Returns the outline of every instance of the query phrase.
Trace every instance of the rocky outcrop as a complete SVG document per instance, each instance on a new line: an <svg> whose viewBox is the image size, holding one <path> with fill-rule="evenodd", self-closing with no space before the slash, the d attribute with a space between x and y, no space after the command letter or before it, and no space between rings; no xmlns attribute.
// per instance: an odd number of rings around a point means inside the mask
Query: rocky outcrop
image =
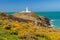
<svg viewBox="0 0 60 40"><path fill-rule="evenodd" d="M37 16L36 14L33 13L17 13L12 15L8 15L1 12L0 12L0 37L5 40L5 38L9 38L7 40L11 40L10 38L14 39L15 40L16 37L19 37L16 40L20 40L21 39L21 40L55 40L56 39L56 40L59 40L60 39L60 30L57 30L58 29L50 28L49 26L50 26L50 23L48 18L42 17L42 16ZM3 35L3 38L2 38L2 35ZM9 36L7 37L7 35ZM13 36L13 35L15 35ZM17 36L15 37L15 36ZM51 37L53 37L51 38ZM51 36L52 35L52 36ZM5 36L6 36L6 37ZM57 37L57 38L56 38ZM18 39L19 38L19 39ZM41 38L41 39L40 39Z"/></svg>
<svg viewBox="0 0 60 40"><path fill-rule="evenodd" d="M34 24L38 26L49 27L50 26L50 22L49 19L41 16L37 16L35 13L17 13L13 14L13 16L19 18L27 20L29 20L34 23Z"/></svg>
<svg viewBox="0 0 60 40"><path fill-rule="evenodd" d="M0 18L6 19L6 20L11 22L12 21L18 21L19 23L22 22L27 22L25 23L31 22L35 25L42 27L49 27L50 25L49 19L41 16L37 16L36 14L32 13L16 13L12 15L8 15L1 12L0 13Z"/></svg>

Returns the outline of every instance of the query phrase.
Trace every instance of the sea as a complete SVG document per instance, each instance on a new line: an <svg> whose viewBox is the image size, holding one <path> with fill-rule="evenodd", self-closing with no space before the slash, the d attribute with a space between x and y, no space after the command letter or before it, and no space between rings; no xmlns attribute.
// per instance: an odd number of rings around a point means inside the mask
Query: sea
<svg viewBox="0 0 60 40"><path fill-rule="evenodd" d="M43 16L49 19L50 21L51 27L58 29L60 29L60 12L33 12L36 14L40 16ZM7 14L14 14L16 12L4 12Z"/></svg>

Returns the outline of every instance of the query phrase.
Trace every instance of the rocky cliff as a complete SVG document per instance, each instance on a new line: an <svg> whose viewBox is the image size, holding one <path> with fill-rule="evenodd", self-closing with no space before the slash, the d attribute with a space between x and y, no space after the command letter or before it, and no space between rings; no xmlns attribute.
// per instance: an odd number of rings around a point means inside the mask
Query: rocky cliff
<svg viewBox="0 0 60 40"><path fill-rule="evenodd" d="M50 28L50 23L49 19L41 16L39 16L34 13L22 13L18 12L14 14L10 15L6 14L2 12L0 12L0 40L59 40L60 38L60 30L54 29L55 28ZM51 35L52 35L52 36L51 37Z"/></svg>
<svg viewBox="0 0 60 40"><path fill-rule="evenodd" d="M26 20L31 20L29 21L34 22L32 23L38 26L49 27L50 25L50 20L47 18L40 16L39 16L34 13L16 13L12 15L15 17L20 18Z"/></svg>
<svg viewBox="0 0 60 40"><path fill-rule="evenodd" d="M0 17L6 19L8 21L9 20L10 21L14 21L23 22L27 22L25 23L30 22L31 22L35 25L42 27L49 27L50 26L50 22L49 19L41 16L37 16L36 14L32 13L16 13L12 15L8 15L3 13L0 13Z"/></svg>

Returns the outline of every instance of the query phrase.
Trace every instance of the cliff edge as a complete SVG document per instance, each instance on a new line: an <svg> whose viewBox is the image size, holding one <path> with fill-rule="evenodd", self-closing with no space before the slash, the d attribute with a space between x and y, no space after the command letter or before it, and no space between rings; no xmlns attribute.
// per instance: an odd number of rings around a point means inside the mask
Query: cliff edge
<svg viewBox="0 0 60 40"><path fill-rule="evenodd" d="M40 16L39 16L34 13L18 13L20 12L14 14L12 15L18 18L21 18L27 20L31 20L33 23L34 24L38 26L49 27L50 25L50 20L47 18Z"/></svg>

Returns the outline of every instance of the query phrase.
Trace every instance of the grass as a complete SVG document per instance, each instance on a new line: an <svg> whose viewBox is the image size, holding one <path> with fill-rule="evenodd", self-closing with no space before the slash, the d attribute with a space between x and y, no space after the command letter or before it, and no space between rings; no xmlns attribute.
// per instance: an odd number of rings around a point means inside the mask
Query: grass
<svg viewBox="0 0 60 40"><path fill-rule="evenodd" d="M25 39L21 39L17 37L16 35L13 34L11 34L7 31L8 30L2 29L2 27L0 26L0 40L25 40ZM46 38L43 38L43 37L36 37L38 40L47 40ZM34 36L35 37L35 36Z"/></svg>
<svg viewBox="0 0 60 40"><path fill-rule="evenodd" d="M0 27L0 40L20 40L16 35L12 35L8 32L6 32L8 31L1 28L3 27Z"/></svg>
<svg viewBox="0 0 60 40"><path fill-rule="evenodd" d="M2 20L3 23L2 24L0 24L0 40L60 40L60 31L57 32L54 32L58 30L53 30L53 28L43 28L43 27L40 27L38 26L36 27L36 25L34 25L33 23L30 23L30 22L29 23L23 23L23 24L17 22L12 22L8 24L8 22L6 20L5 21ZM14 33L17 33L17 35L15 35ZM29 25L27 26L27 24ZM8 25L7 27L6 25ZM54 31L52 32L52 31ZM0 19L1 20L1 19ZM9 28L8 27L9 27ZM8 29L7 28L8 28ZM9 29L9 30L8 30ZM51 30L52 30L52 31ZM49 31L50 31L50 32ZM11 34L12 33L12 34Z"/></svg>

